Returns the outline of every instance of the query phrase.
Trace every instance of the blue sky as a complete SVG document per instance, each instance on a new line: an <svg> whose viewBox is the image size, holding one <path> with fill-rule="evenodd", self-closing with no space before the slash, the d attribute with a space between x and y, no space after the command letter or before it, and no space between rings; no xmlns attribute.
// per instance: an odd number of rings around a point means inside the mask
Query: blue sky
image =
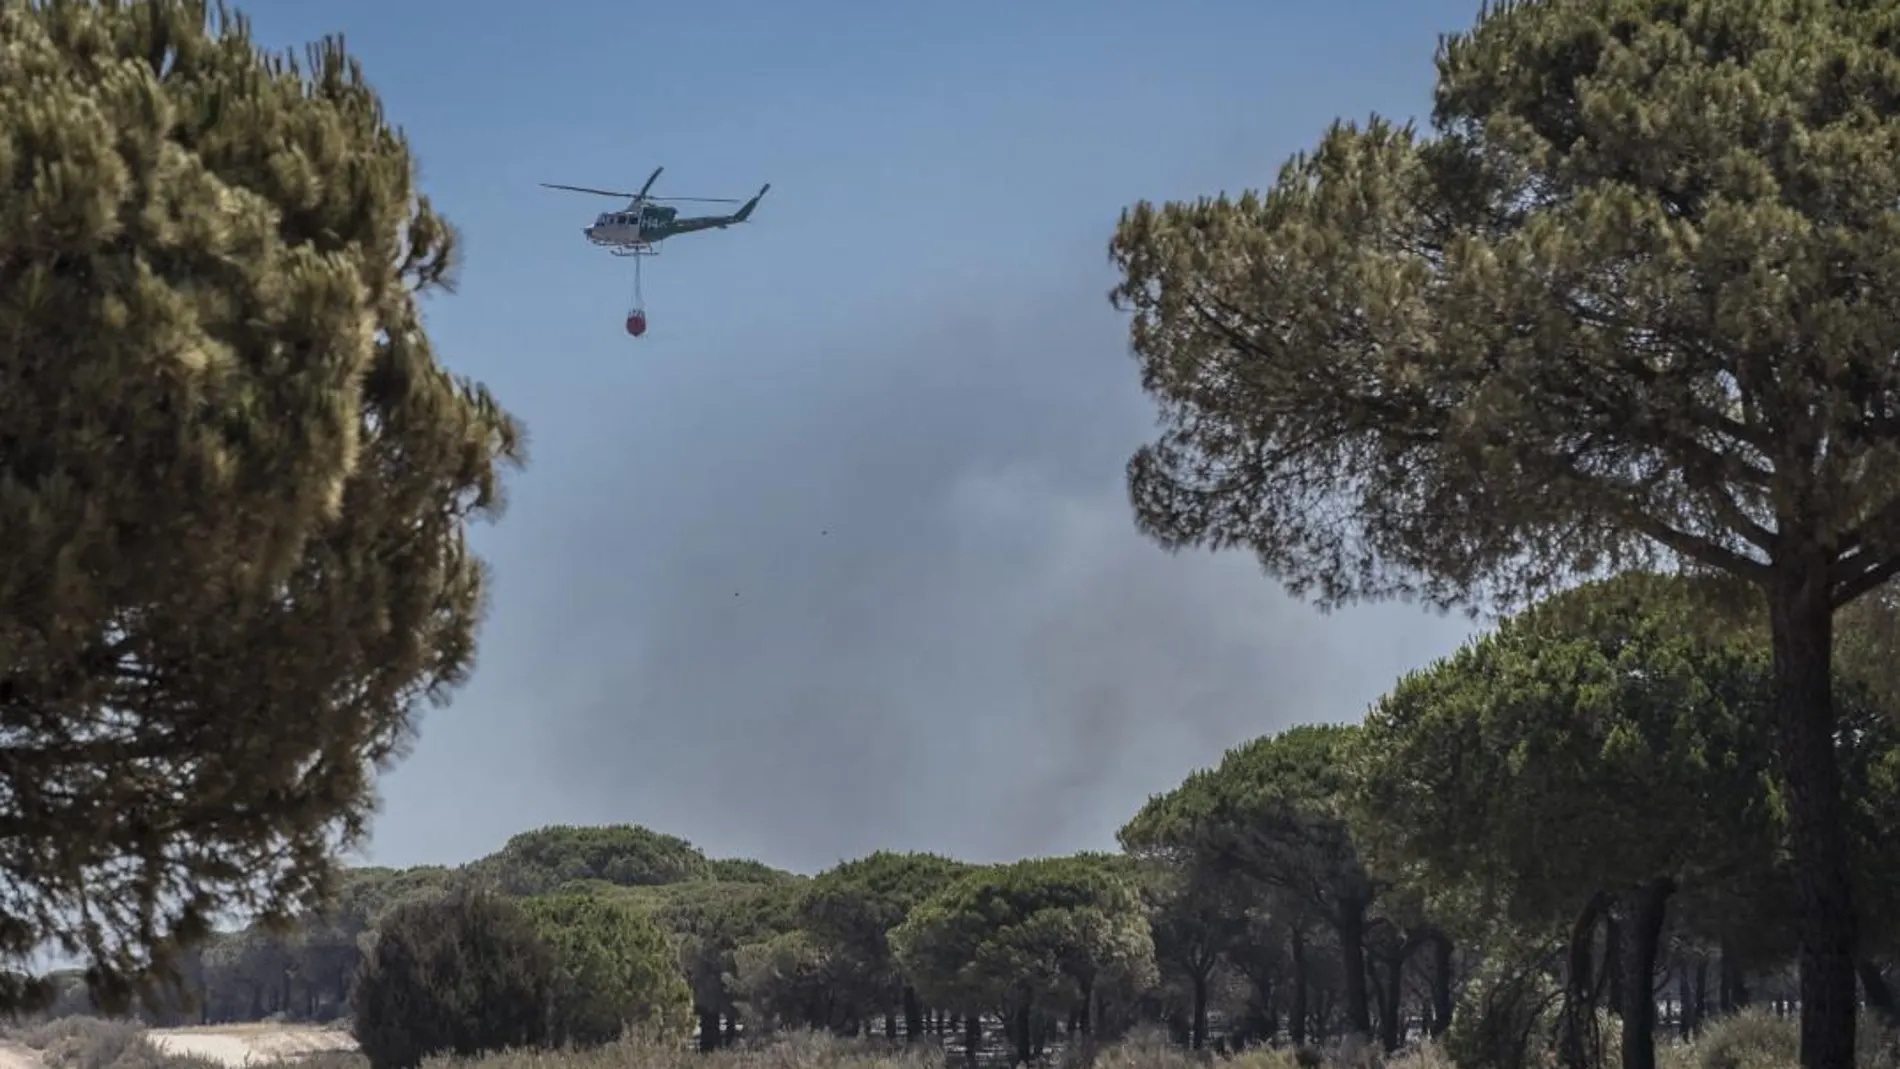
<svg viewBox="0 0 1900 1069"><path fill-rule="evenodd" d="M1420 114L1428 105L1435 35L1470 24L1476 3L1425 0L1314 4L1195 0L738 3L261 0L244 6L264 42L287 46L340 30L417 148L424 187L464 232L467 256L459 293L429 306L444 362L486 381L530 429L533 455L501 524L477 533L496 580L479 673L450 709L428 715L417 751L388 777L370 858L380 863L461 862L541 823L633 821L685 836L709 850L809 871L881 846L940 850L977 860L1107 846L1143 799L1249 737L1302 721L1352 719L1402 672L1454 648L1470 625L1398 605L1322 614L1288 599L1244 557L1167 556L1133 532L1120 471L1152 423L1107 292L1106 244L1123 205L1259 186L1337 116ZM621 333L631 270L586 244L578 230L611 202L538 188L539 181L631 189L661 164L660 195L740 197L774 184L750 225L671 242L645 275L651 334L636 343Z"/></svg>

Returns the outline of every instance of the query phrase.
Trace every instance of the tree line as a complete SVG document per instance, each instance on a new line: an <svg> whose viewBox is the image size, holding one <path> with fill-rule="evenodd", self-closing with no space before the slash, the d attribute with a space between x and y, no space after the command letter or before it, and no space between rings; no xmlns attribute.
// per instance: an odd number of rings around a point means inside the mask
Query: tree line
<svg viewBox="0 0 1900 1069"><path fill-rule="evenodd" d="M1023 1060L1058 1042L1093 1042L1159 1023L1186 1045L1310 1044L1355 1033L1390 1050L1427 1035L1447 1043L1463 1065L1518 1067L1549 1051L1572 1069L1601 1065L1611 1043L1626 1069L1653 1067L1659 1001L1669 1000L1684 1035L1767 994L1787 1003L1797 938L1785 787L1773 766L1771 649L1756 605L1723 581L1633 572L1541 601L1448 657L1400 680L1355 724L1301 725L1253 740L1146 803L1119 831L1120 851L986 864L886 850L804 877L745 860L713 860L685 840L636 826L545 828L517 835L495 853L458 868L353 869L334 903L278 931L264 925L216 936L185 959L192 1009L177 1003L162 1021L342 1017L383 925L403 910L480 889L545 917L595 902L658 933L628 942L646 973L672 972L681 1006L656 1010L650 982L617 1009L625 1018L687 1020L705 1051L746 1035L797 1027L910 1039L934 1036L973 1054L995 1033ZM1839 758L1845 772L1865 940L1854 964L1869 1011L1894 1018L1889 971L1900 949L1900 850L1885 833L1900 802L1900 707L1893 706L1892 607L1876 602L1842 631ZM62 1008L83 1008L85 985L72 977Z"/></svg>

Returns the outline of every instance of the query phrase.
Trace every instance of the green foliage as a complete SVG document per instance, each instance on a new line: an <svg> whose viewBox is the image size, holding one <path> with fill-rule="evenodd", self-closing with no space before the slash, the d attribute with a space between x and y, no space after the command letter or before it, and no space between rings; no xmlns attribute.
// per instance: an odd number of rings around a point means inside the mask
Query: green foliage
<svg viewBox="0 0 1900 1069"><path fill-rule="evenodd" d="M1761 882L1774 864L1783 833L1765 714L1771 690L1765 644L1738 633L1690 626L1696 588L1672 577L1633 574L1571 590L1521 615L1427 670L1408 676L1370 711L1351 755L1360 840L1383 857L1389 870L1430 895L1459 897L1485 914L1504 909L1519 923L1561 925L1578 914L1590 896L1669 876L1684 888Z"/></svg>
<svg viewBox="0 0 1900 1069"><path fill-rule="evenodd" d="M848 1009L850 992L865 982L853 973L848 964L840 962L807 930L793 930L738 947L733 956L732 995L744 1006L753 1025L767 1032L805 1024L831 1027L842 1023L839 1011Z"/></svg>
<svg viewBox="0 0 1900 1069"><path fill-rule="evenodd" d="M0 375L0 708L8 725L6 784L19 840L39 844L12 857L0 955L17 960L45 941L88 961L94 997L120 1008L221 913L282 917L328 896L339 850L360 840L373 803L373 774L409 741L418 702L444 699L471 672L484 586L482 565L464 543L468 525L498 508L501 469L520 458L519 429L483 390L437 365L418 310L418 294L447 284L454 232L415 189L415 160L340 41L324 42L301 65L260 52L242 23L212 16L203 0L116 2L0 3ZM20 1006L45 992L0 982L0 1006Z"/></svg>
<svg viewBox="0 0 1900 1069"><path fill-rule="evenodd" d="M838 964L840 974L850 978L853 989L839 993L863 1006L889 1005L902 981L887 938L920 903L969 870L969 865L931 854L880 851L820 873L806 888L799 907L799 921Z"/></svg>
<svg viewBox="0 0 1900 1069"><path fill-rule="evenodd" d="M889 938L902 971L929 1000L965 1012L984 1012L1000 1007L1012 1012L1047 1002L1086 1000L1089 994L1118 988L1139 991L1154 982L1154 949L1141 899L1131 881L1094 857L1031 860L974 869L918 905Z"/></svg>
<svg viewBox="0 0 1900 1069"><path fill-rule="evenodd" d="M713 859L708 863L707 878L720 882L781 883L796 882L801 878L795 874L778 869L753 859L729 859Z"/></svg>
<svg viewBox="0 0 1900 1069"><path fill-rule="evenodd" d="M691 994L677 966L676 952L668 933L651 917L626 904L595 896L556 895L525 899L523 906L541 939L553 954L556 980L549 1039L555 1045L595 1045L619 1038L629 1026L659 1037L684 1038L691 1030Z"/></svg>
<svg viewBox="0 0 1900 1069"><path fill-rule="evenodd" d="M1835 672L1865 688L1873 704L1900 719L1900 586L1888 584L1843 609L1838 619L1834 651Z"/></svg>
<svg viewBox="0 0 1900 1069"><path fill-rule="evenodd" d="M467 880L454 870L439 866L417 866L408 868L365 867L346 870L328 911L359 916L373 926L392 909L411 901L430 901L442 898L467 885Z"/></svg>
<svg viewBox="0 0 1900 1069"><path fill-rule="evenodd" d="M842 863L816 876L807 889L802 905L804 922L821 931L835 927L887 931L901 922L915 906L970 870L969 864L929 853L878 851L863 858ZM834 907L847 907L842 915L834 916Z"/></svg>
<svg viewBox="0 0 1900 1069"><path fill-rule="evenodd" d="M1735 1015L1713 1022L1696 1043L1692 1064L1698 1069L1777 1069L1794 1061L1798 1045L1798 1030L1792 1020L1775 1016L1760 1008L1749 1008Z"/></svg>
<svg viewBox="0 0 1900 1069"><path fill-rule="evenodd" d="M736 1008L736 996L729 981L736 969L735 952L744 945L762 942L795 929L800 889L797 884L721 883L704 882L677 886L653 903L653 917L678 939L679 959L697 1007L722 1013Z"/></svg>
<svg viewBox="0 0 1900 1069"><path fill-rule="evenodd" d="M624 886L662 885L709 878L713 868L702 852L683 839L633 825L589 826L550 826L512 836L502 849L468 866L472 874L494 881L498 888L510 894L525 895L540 894L563 888L578 891L577 882L593 880Z"/></svg>
<svg viewBox="0 0 1900 1069"><path fill-rule="evenodd" d="M396 908L379 927L373 948L364 959L351 993L353 1034L373 1069L413 1069L431 1054L471 1055L503 1048L542 1045L549 1037L550 1012L558 987L558 964L527 915L513 901L475 890L432 902L412 902Z"/></svg>
<svg viewBox="0 0 1900 1069"><path fill-rule="evenodd" d="M1254 899L1243 882L1214 873L1206 867L1167 872L1150 919L1157 961L1164 969L1178 974L1204 979L1224 955L1247 934L1251 926L1250 905Z"/></svg>
<svg viewBox="0 0 1900 1069"><path fill-rule="evenodd" d="M1796 1062L1800 1034L1795 1020L1772 1013L1766 1007L1752 1006L1712 1021L1694 1042L1676 1049L1665 1062L1669 1069L1781 1069ZM1866 1069L1891 1069L1900 1053L1891 1030L1876 1018L1862 1018L1855 1064Z"/></svg>
<svg viewBox="0 0 1900 1069"><path fill-rule="evenodd" d="M1343 808L1345 786L1341 759L1358 729L1341 725L1305 725L1230 750L1218 767L1194 773L1173 792L1152 798L1120 834L1125 847L1190 874L1203 890L1202 908L1216 903L1208 894L1230 880L1250 890L1252 902L1231 920L1226 939L1257 938L1258 922L1273 914L1289 931L1323 923L1336 935L1348 1020L1362 1034L1370 1029L1370 1001L1364 957L1368 915L1379 891L1363 865ZM1257 962L1257 946L1240 951Z"/></svg>
<svg viewBox="0 0 1900 1069"><path fill-rule="evenodd" d="M1880 958L1900 954L1900 844L1892 836L1892 814L1900 811L1900 644L1900 588L1886 588L1842 611L1836 632L1836 684L1834 690L1839 723L1838 746L1846 806L1843 822L1853 852L1854 902L1862 919L1863 952Z"/></svg>
<svg viewBox="0 0 1900 1069"><path fill-rule="evenodd" d="M1561 991L1546 967L1545 954L1506 944L1471 977L1461 991L1444 1042L1447 1055L1461 1069L1527 1069L1540 1064L1555 1022Z"/></svg>
<svg viewBox="0 0 1900 1069"><path fill-rule="evenodd" d="M1900 39L1890 5L1779 0L1587 0L1498 4L1441 47L1431 136L1381 120L1336 124L1264 192L1159 206L1142 203L1125 214L1112 246L1145 387L1159 400L1168 430L1132 462L1133 493L1142 526L1167 544L1246 545L1275 574L1328 600L1409 588L1457 601L1495 582L1525 590L1663 552L1755 578L1773 553L1794 568L1793 546L1813 546L1838 602L1873 585L1900 551L1900 426L1878 415L1899 405L1900 269L1891 252L1900 236Z"/></svg>
<svg viewBox="0 0 1900 1069"><path fill-rule="evenodd" d="M1139 855L1202 868L1221 877L1239 876L1273 888L1321 915L1334 914L1344 902L1369 902L1374 894L1340 807L1346 782L1340 757L1358 729L1342 725L1306 725L1258 739L1229 751L1217 768L1194 772L1176 790L1152 798L1119 833L1124 847Z"/></svg>
<svg viewBox="0 0 1900 1069"><path fill-rule="evenodd" d="M1165 546L1245 547L1293 590L1328 603L1410 591L1442 604L1505 603L1633 566L1700 567L1753 583L1769 600L1775 636L1777 753L1786 780L1804 976L1802 1062L1810 1069L1843 1069L1852 1049L1857 908L1828 691L1831 614L1900 573L1900 331L1900 12L1889 3L1793 0L1518 0L1487 6L1473 29L1441 42L1430 134L1381 119L1332 125L1315 150L1289 161L1268 191L1126 211L1111 246L1144 387L1158 402L1165 430L1129 462L1131 494L1140 527Z"/></svg>
<svg viewBox="0 0 1900 1069"><path fill-rule="evenodd" d="M1852 851L1856 909L1862 918L1863 953L1879 957L1900 953L1900 843L1893 837L1893 816L1900 807L1900 710L1876 703L1875 696L1857 685L1845 684L1836 687L1841 723L1839 750L1847 803L1844 824Z"/></svg>

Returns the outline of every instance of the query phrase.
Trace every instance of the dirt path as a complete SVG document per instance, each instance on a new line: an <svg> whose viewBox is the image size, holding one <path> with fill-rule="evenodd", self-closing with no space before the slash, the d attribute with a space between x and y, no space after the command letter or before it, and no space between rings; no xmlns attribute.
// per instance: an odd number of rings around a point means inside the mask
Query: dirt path
<svg viewBox="0 0 1900 1069"><path fill-rule="evenodd" d="M237 1026L149 1030L146 1035L147 1040L169 1053L196 1055L233 1067L259 1066L304 1054L326 1051L354 1049L351 1037L345 1032L295 1026L235 1025ZM19 1066L0 1063L0 1069L40 1069L36 1066Z"/></svg>

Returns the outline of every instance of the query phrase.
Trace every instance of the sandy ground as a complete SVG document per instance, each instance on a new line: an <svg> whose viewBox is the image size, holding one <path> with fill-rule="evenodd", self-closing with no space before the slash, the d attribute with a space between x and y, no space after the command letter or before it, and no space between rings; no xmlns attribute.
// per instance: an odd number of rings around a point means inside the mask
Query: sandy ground
<svg viewBox="0 0 1900 1069"><path fill-rule="evenodd" d="M7 1042L0 1042L0 1069L43 1069L37 1052L18 1044Z"/></svg>
<svg viewBox="0 0 1900 1069"><path fill-rule="evenodd" d="M316 1052L353 1049L353 1041L347 1032L292 1025L243 1024L227 1026L150 1030L146 1036L152 1043L169 1052L195 1055L218 1061L232 1067L257 1066ZM4 1051L0 1049L0 1069L38 1069L32 1065L17 1065L6 1060Z"/></svg>

